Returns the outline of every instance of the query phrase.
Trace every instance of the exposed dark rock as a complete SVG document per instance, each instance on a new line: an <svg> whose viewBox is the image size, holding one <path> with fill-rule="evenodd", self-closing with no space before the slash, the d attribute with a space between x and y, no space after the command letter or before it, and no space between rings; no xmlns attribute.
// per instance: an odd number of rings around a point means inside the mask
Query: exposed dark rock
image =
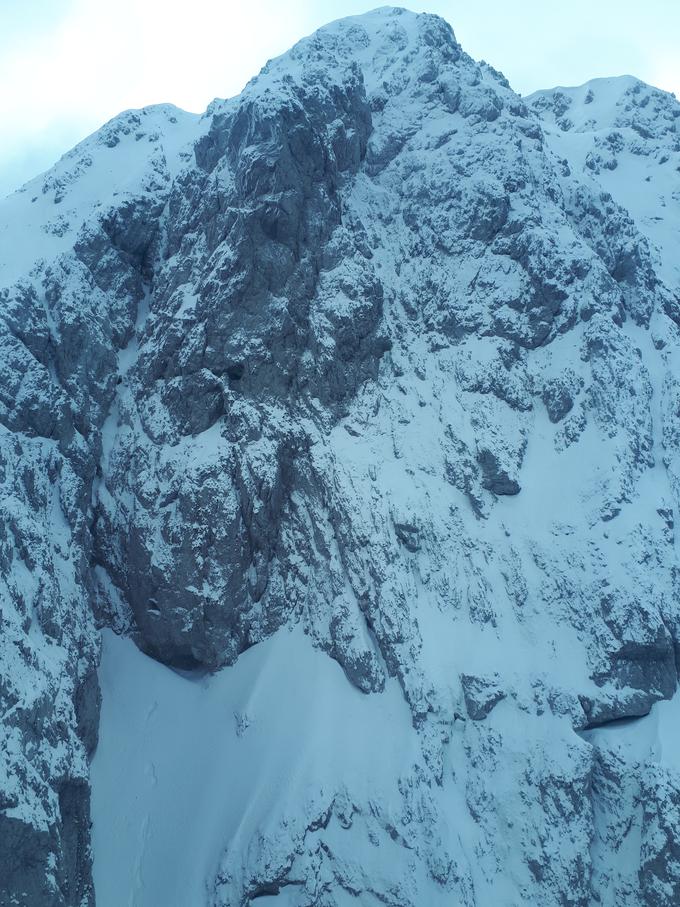
<svg viewBox="0 0 680 907"><path fill-rule="evenodd" d="M461 679L467 712L470 718L476 721L483 720L500 701L507 695L502 686L498 675L487 677L463 674Z"/></svg>

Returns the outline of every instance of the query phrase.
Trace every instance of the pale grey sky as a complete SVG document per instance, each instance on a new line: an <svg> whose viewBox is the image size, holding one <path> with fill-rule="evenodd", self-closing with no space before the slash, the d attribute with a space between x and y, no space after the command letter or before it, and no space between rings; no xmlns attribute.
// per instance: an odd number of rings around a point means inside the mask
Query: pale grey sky
<svg viewBox="0 0 680 907"><path fill-rule="evenodd" d="M298 39L331 19L364 12L378 4L365 0L167 0L0 0L0 196L49 166L79 140L123 109L168 101L186 109L200 112L213 97L235 95L269 58L284 51ZM680 0L433 0L403 4L414 10L439 13L450 22L465 50L503 71L515 89L524 94L541 87L580 84L594 77L628 73L680 95Z"/></svg>

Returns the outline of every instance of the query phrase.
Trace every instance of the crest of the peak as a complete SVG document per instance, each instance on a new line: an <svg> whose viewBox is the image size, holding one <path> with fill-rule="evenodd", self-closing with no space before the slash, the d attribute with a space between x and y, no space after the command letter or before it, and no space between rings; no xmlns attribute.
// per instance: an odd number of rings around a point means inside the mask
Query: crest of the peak
<svg viewBox="0 0 680 907"><path fill-rule="evenodd" d="M286 53L269 61L260 73L250 84L259 88L267 87L273 82L298 78L305 72L332 75L335 70L341 70L353 65L360 67L367 89L375 87L397 70L407 65L417 67L419 60L428 61L431 66L459 60L462 52L451 26L441 16L425 13L416 13L400 7L381 7L364 14L342 18L331 22L299 41Z"/></svg>

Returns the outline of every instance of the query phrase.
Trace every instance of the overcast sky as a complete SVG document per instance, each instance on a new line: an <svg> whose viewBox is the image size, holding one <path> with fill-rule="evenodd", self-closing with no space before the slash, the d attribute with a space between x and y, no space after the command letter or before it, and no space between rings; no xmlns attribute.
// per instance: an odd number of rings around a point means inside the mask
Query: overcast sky
<svg viewBox="0 0 680 907"><path fill-rule="evenodd" d="M238 92L269 58L284 51L299 38L332 19L365 11L377 4L367 0L114 0L0 0L0 196L51 165L67 149L123 109L168 101L191 111L202 111L214 96L227 97ZM450 21L462 46L476 58L484 58L504 72L515 89L524 94L541 87L580 84L592 77L630 73L680 96L680 0L449 0L406 4L413 10L436 12Z"/></svg>

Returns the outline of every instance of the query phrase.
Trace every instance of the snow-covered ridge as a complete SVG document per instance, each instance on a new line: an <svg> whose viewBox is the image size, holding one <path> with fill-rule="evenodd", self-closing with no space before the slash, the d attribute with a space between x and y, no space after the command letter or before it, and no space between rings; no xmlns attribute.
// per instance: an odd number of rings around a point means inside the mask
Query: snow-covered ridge
<svg viewBox="0 0 680 907"><path fill-rule="evenodd" d="M164 107L122 115L0 206L0 594L2 598L0 818L0 902L59 907L97 903L245 905L270 901L291 905L670 905L677 902L680 787L676 761L645 744L657 715L675 707L680 630L675 522L680 492L677 101L635 80L603 80L520 99L497 71L468 57L443 19L389 8L329 25L268 64L238 98L214 102L202 118ZM635 745L622 755L610 742L622 718ZM101 722L97 672L101 627L105 627ZM191 814L198 829L177 829L179 812Z"/></svg>
<svg viewBox="0 0 680 907"><path fill-rule="evenodd" d="M191 156L193 143L200 131L198 116L186 113L170 105L158 105L147 109L122 113L79 144L45 174L37 177L6 198L0 200L0 283L6 286L30 272L40 259L49 260L70 249L87 221L141 192L152 194L162 191Z"/></svg>
<svg viewBox="0 0 680 907"><path fill-rule="evenodd" d="M560 88L535 93L526 100L544 121L549 142L556 154L565 157L581 178L594 181L628 212L656 255L656 268L676 294L680 294L680 105L673 95L652 87L630 76L593 80L578 88Z"/></svg>

